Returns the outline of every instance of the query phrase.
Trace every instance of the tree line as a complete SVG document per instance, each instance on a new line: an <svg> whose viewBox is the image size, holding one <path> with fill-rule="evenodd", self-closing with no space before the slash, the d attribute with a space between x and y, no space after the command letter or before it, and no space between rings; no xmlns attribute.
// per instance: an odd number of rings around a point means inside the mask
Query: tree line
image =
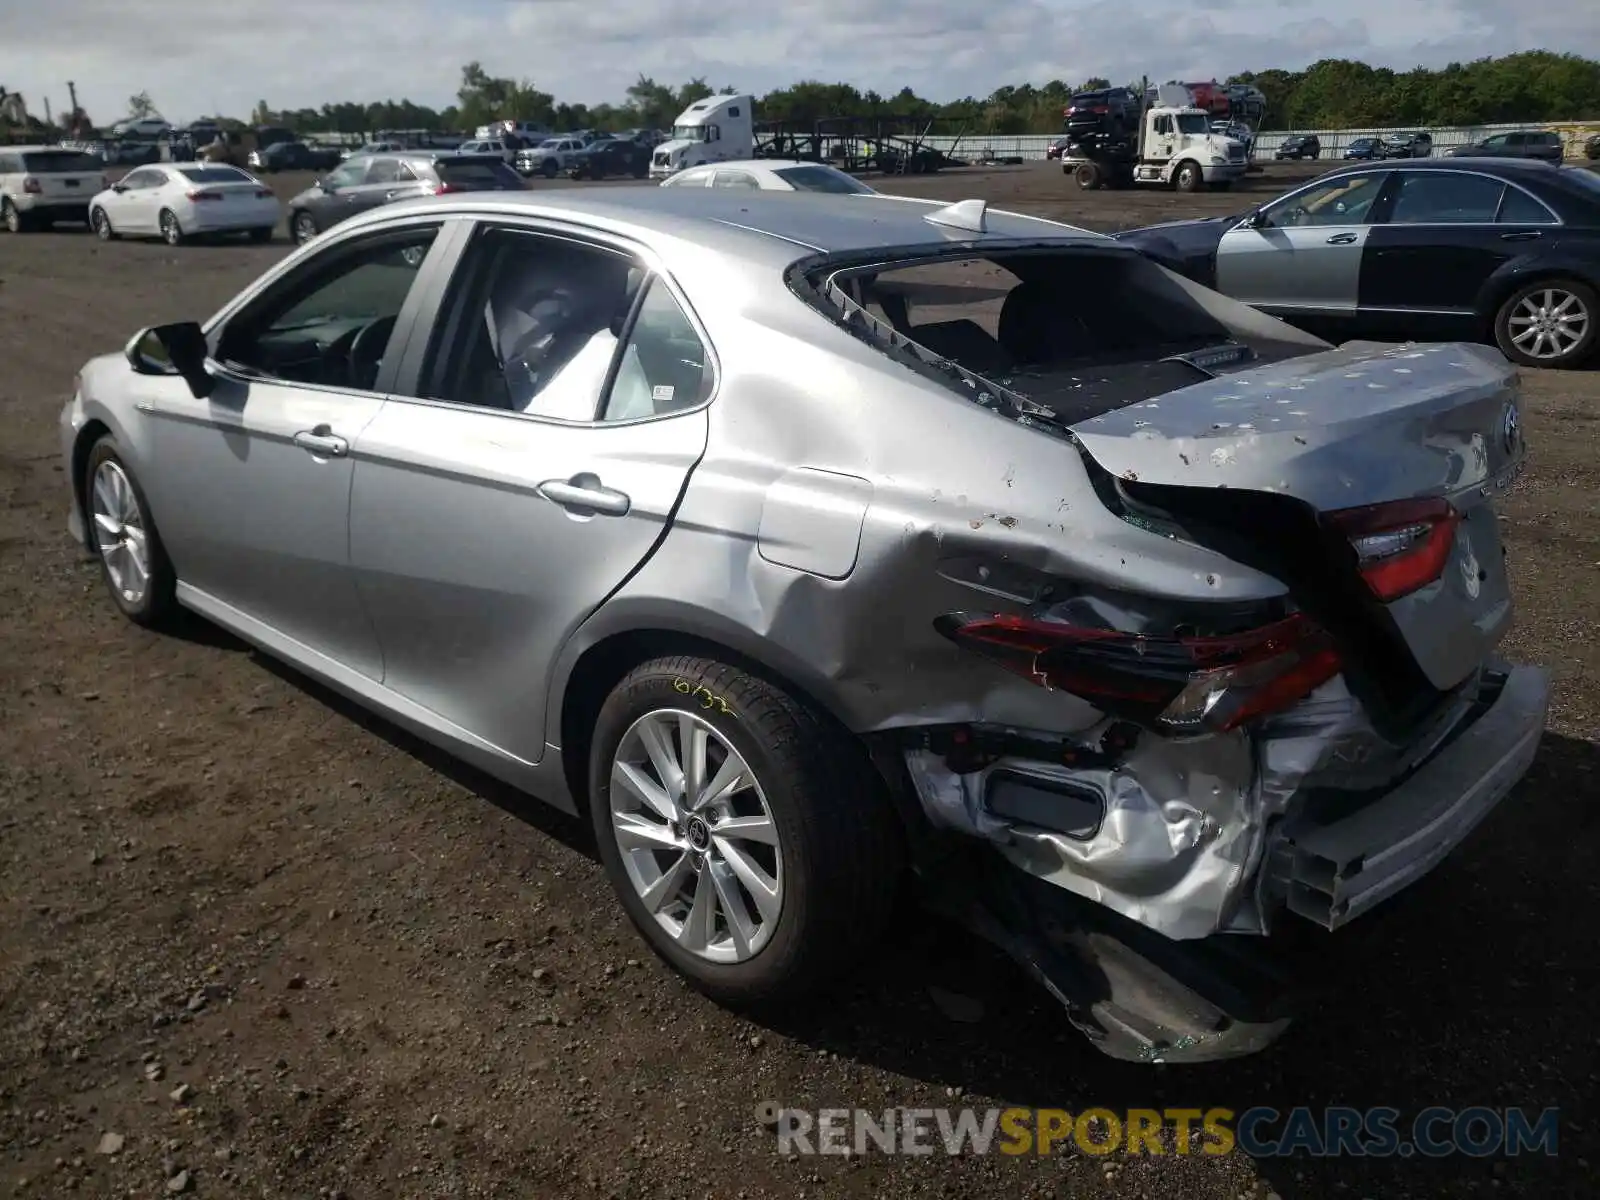
<svg viewBox="0 0 1600 1200"><path fill-rule="evenodd" d="M1431 69L1393 70L1346 59L1326 59L1299 71L1273 69L1237 74L1230 81L1254 84L1269 101L1262 130L1533 123L1600 119L1600 61L1548 51L1532 51ZM475 61L463 67L456 103L441 110L407 101L329 103L317 109L275 110L263 99L249 116L251 124L284 124L302 133L362 132L384 129L468 130L497 119L528 121L554 129L670 128L675 116L691 103L712 94L737 92L734 86L714 87L699 77L675 88L641 75L618 104L587 105L562 102L529 80L494 77ZM1007 85L984 97L942 102L925 99L908 87L888 96L845 83L802 81L756 98L757 120L812 121L827 117L893 118L928 124L942 131L965 130L973 134L1010 135L1053 133L1061 128L1063 111L1075 91L1111 85L1105 78L1073 84L1059 79L1042 84ZM139 107L147 107L150 99L141 93Z"/></svg>

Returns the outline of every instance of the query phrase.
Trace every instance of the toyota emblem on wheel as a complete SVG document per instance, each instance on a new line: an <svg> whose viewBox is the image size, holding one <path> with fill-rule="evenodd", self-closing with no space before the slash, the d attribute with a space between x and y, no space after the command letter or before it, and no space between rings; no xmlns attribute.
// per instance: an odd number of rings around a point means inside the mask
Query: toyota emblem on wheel
<svg viewBox="0 0 1600 1200"><path fill-rule="evenodd" d="M1512 401L1507 404L1502 419L1502 435L1504 448L1509 454L1517 449L1520 433L1518 406L1516 402Z"/></svg>

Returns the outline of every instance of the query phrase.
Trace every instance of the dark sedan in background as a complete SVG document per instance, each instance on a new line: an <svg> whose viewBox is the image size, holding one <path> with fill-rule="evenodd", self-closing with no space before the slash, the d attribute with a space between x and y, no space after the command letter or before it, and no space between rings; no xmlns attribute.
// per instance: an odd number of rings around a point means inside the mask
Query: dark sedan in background
<svg viewBox="0 0 1600 1200"><path fill-rule="evenodd" d="M1563 162L1565 146L1561 135L1552 131L1516 131L1496 134L1451 151L1449 157L1501 157L1538 159L1554 163Z"/></svg>
<svg viewBox="0 0 1600 1200"><path fill-rule="evenodd" d="M1342 168L1239 216L1175 222L1127 231L1116 237L1183 275L1334 341L1356 338L1493 342L1515 363L1543 367L1575 367L1595 357L1600 324L1600 174L1581 168L1508 158L1453 158L1378 163Z"/></svg>
<svg viewBox="0 0 1600 1200"><path fill-rule="evenodd" d="M325 170L337 165L340 160L340 150L335 147L321 147L298 141L279 141L265 147L259 147L250 153L247 161L251 169L269 173L290 170Z"/></svg>
<svg viewBox="0 0 1600 1200"><path fill-rule="evenodd" d="M287 217L291 238L301 244L348 218L384 204L427 195L490 190L524 190L524 181L496 155L464 155L441 151L415 151L396 154L365 156L348 160L289 201Z"/></svg>
<svg viewBox="0 0 1600 1200"><path fill-rule="evenodd" d="M572 179L596 179L626 176L642 180L648 176L651 148L631 139L601 136L574 155L567 172Z"/></svg>
<svg viewBox="0 0 1600 1200"><path fill-rule="evenodd" d="M1315 135L1288 135L1279 145L1274 156L1277 160L1319 159L1321 152L1320 139Z"/></svg>
<svg viewBox="0 0 1600 1200"><path fill-rule="evenodd" d="M1383 157L1381 147L1381 139L1374 137L1362 137L1352 141L1346 149L1343 156L1347 160L1371 160Z"/></svg>

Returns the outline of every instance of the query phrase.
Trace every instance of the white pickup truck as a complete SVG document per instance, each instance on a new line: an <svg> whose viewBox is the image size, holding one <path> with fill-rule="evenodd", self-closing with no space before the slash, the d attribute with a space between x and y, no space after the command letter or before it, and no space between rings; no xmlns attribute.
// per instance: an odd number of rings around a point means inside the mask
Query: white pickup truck
<svg viewBox="0 0 1600 1200"><path fill-rule="evenodd" d="M536 146L521 150L516 154L515 167L522 176L542 175L546 178L553 178L572 167L579 155L585 148L585 140L576 136L551 137Z"/></svg>

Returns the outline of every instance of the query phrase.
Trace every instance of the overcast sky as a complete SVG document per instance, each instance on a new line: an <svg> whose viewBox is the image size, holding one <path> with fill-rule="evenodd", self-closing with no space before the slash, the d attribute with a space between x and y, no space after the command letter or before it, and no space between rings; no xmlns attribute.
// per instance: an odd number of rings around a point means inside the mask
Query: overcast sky
<svg viewBox="0 0 1600 1200"><path fill-rule="evenodd" d="M1297 68L1323 57L1349 57L1402 69L1542 47L1600 57L1600 0L1340 0L1208 0L1203 6L1159 1L1130 18L1130 5L1093 0L898 0L880 6L858 0L782 0L775 4L729 0L190 0L53 0L47 8L0 0L0 81L41 113L46 95L59 113L71 78L90 117L103 124L123 116L128 95L147 90L164 116L179 121L216 112L243 117L259 98L276 108L315 107L329 101L407 98L438 107L453 101L462 63L478 58L492 74L526 77L564 101L617 101L640 73L674 84L698 75L757 94L808 76L890 93L906 85L933 99L986 94L1002 84L1053 79L1212 78L1251 68Z"/></svg>

